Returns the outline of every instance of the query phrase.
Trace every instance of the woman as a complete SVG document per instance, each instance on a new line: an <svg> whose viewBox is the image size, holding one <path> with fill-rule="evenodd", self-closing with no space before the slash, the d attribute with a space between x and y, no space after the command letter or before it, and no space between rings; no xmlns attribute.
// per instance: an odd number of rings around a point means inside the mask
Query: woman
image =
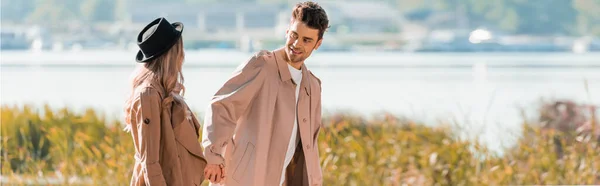
<svg viewBox="0 0 600 186"><path fill-rule="evenodd" d="M200 185L204 179L203 173L206 163L199 141L199 123L185 102L182 96L184 91L182 71L182 66L184 59L183 43L181 36L183 29L183 24L178 22L171 24L164 18L158 18L146 26L139 34L137 39L140 50L137 54L136 59L141 65L133 75L132 84L132 93L126 103L125 112L127 126L126 130L131 132L135 148L135 163L130 185L134 186L145 185Z"/></svg>

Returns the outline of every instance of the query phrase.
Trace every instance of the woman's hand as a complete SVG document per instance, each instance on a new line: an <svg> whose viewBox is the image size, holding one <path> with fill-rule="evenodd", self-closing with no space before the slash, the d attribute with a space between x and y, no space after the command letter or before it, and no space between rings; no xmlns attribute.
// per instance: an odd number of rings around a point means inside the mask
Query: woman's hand
<svg viewBox="0 0 600 186"><path fill-rule="evenodd" d="M222 165L218 164L208 164L205 168L204 173L206 178L212 183L219 183L223 180L224 180L226 175L225 174L224 168Z"/></svg>

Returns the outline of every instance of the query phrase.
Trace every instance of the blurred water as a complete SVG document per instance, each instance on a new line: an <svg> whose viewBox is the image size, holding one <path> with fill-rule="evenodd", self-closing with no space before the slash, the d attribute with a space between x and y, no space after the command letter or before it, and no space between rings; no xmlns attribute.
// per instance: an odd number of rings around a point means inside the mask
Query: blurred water
<svg viewBox="0 0 600 186"><path fill-rule="evenodd" d="M591 94L591 103L598 104L600 87L600 54L579 55L569 54L404 54L383 53L316 53L306 64L322 81L324 114L339 111L351 111L369 116L384 111L432 122L438 120L455 120L465 128L465 133L481 135L495 147L510 140L497 140L509 134L518 132L521 120L519 106L534 110L539 97L565 98L590 102L587 93ZM77 109L90 107L102 109L109 117L120 118L123 104L128 92L128 78L135 65L132 52L114 51L98 51L77 53L47 53L1 52L1 104L33 104L39 106L46 103L56 108L66 106ZM227 52L193 52L187 51L184 71L187 101L194 110L203 112L211 96L230 76L236 66L251 55L247 53ZM589 92L585 91L584 82L587 78Z"/></svg>

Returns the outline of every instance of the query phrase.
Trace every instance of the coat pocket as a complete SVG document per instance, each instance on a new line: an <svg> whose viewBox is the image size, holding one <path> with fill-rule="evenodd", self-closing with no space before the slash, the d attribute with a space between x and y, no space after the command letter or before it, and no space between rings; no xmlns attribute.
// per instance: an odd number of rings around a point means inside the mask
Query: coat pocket
<svg viewBox="0 0 600 186"><path fill-rule="evenodd" d="M255 147L252 143L248 142L240 161L239 162L236 166L236 167L233 174L233 179L237 180L235 181L239 181L242 179L250 161L251 160L254 158L254 153Z"/></svg>

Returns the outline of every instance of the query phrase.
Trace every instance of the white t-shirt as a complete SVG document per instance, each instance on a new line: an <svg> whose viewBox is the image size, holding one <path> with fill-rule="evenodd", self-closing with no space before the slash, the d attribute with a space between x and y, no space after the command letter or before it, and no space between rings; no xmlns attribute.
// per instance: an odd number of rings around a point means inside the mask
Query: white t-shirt
<svg viewBox="0 0 600 186"><path fill-rule="evenodd" d="M295 118L293 127L290 140L287 151L286 152L285 161L281 177L280 185L282 185L284 181L285 177L286 168L290 163L293 157L298 143L299 143L300 139L299 137L298 139L298 133L297 110L297 105L300 88L300 86L302 78L302 71L295 68L288 64L288 67L293 80L296 85L295 95L296 101L295 110Z"/></svg>

